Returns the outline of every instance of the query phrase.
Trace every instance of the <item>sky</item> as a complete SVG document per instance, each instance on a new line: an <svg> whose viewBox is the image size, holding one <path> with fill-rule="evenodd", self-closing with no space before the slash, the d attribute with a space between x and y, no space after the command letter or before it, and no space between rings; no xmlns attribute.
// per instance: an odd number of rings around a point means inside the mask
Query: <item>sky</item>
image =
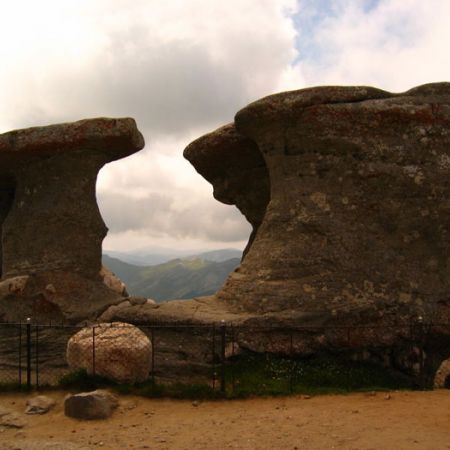
<svg viewBox="0 0 450 450"><path fill-rule="evenodd" d="M107 165L100 172L97 184L98 203L109 232L104 242L104 250L129 251L149 251L159 248L198 250L244 247L250 234L250 225L234 206L223 205L212 198L212 188L182 156L183 149L194 139L232 121L235 113L250 102L277 92L320 85L371 85L399 93L419 84L450 80L450 0L207 0L0 0L0 133L15 129L101 116L134 118L146 141L145 149L130 157Z"/></svg>

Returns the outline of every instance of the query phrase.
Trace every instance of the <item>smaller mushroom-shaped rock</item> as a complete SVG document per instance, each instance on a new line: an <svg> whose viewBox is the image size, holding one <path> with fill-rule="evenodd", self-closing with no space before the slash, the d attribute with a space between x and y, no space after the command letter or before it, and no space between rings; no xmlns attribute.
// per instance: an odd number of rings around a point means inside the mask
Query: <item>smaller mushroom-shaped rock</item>
<svg viewBox="0 0 450 450"><path fill-rule="evenodd" d="M130 324L120 322L104 323L84 328L69 339L66 354L68 365L73 369L84 369L90 374L100 375L121 383L132 383L145 381L148 377L150 369L151 353L151 343L148 337L138 328Z"/></svg>

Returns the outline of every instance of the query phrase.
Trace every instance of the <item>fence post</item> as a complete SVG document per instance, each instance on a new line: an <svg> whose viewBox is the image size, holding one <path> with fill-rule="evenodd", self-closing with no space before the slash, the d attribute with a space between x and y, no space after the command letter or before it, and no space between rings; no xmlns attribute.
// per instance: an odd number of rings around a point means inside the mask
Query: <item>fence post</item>
<svg viewBox="0 0 450 450"><path fill-rule="evenodd" d="M215 323L213 323L212 328L212 387L213 391L215 390L216 378L216 354L215 350L216 346L216 330Z"/></svg>
<svg viewBox="0 0 450 450"><path fill-rule="evenodd" d="M231 326L231 341L232 345L231 350L232 363L234 363L235 349L235 328L232 323ZM235 373L233 369L232 372L232 391L234 395L236 382L235 377Z"/></svg>
<svg viewBox="0 0 450 450"><path fill-rule="evenodd" d="M155 383L155 336L154 329L152 326L151 331L151 375L152 385L156 384Z"/></svg>
<svg viewBox="0 0 450 450"><path fill-rule="evenodd" d="M349 392L351 389L350 385L350 381L351 377L350 378L351 366L351 360L348 356L347 358L346 367L347 368L346 373L346 377L347 391ZM350 331L350 327L347 327L346 331L347 345L347 353L350 357L351 353Z"/></svg>
<svg viewBox="0 0 450 450"><path fill-rule="evenodd" d="M19 350L18 355L19 359L18 370L18 378L19 386L21 389L22 385L22 324L23 323L19 322Z"/></svg>
<svg viewBox="0 0 450 450"><path fill-rule="evenodd" d="M27 317L26 330L26 343L27 351L26 356L27 360L27 364L26 368L27 372L27 389L31 389L31 319Z"/></svg>
<svg viewBox="0 0 450 450"><path fill-rule="evenodd" d="M39 355L39 328L37 323L35 326L35 369L36 389L40 388L39 387L39 359L38 361Z"/></svg>
<svg viewBox="0 0 450 450"><path fill-rule="evenodd" d="M291 394L293 391L293 375L294 369L293 350L293 332L291 328L290 330L290 339L289 356L290 362L289 367L290 365L289 376L289 388Z"/></svg>
<svg viewBox="0 0 450 450"><path fill-rule="evenodd" d="M221 372L220 389L223 394L225 394L226 390L225 372L226 346L226 325L224 320L222 320L221 323L220 327L221 339Z"/></svg>
<svg viewBox="0 0 450 450"><path fill-rule="evenodd" d="M92 374L95 376L96 371L95 364L95 325L92 328Z"/></svg>
<svg viewBox="0 0 450 450"><path fill-rule="evenodd" d="M419 347L419 379L420 389L424 390L425 384L424 375L424 336L425 338L423 323L423 319L420 315L417 319L417 324Z"/></svg>

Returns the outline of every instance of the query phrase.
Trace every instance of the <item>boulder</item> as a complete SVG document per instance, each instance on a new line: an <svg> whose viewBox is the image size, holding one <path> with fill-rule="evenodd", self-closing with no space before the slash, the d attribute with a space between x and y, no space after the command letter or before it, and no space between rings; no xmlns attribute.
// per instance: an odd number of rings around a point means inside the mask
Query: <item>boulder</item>
<svg viewBox="0 0 450 450"><path fill-rule="evenodd" d="M90 374L100 375L121 383L133 383L145 381L149 376L151 357L151 343L148 337L138 328L128 323L116 322L112 323L103 323L90 327L84 328L69 339L67 346L67 363L73 369L85 369Z"/></svg>
<svg viewBox="0 0 450 450"><path fill-rule="evenodd" d="M95 318L90 313L106 307L91 308L90 302L113 304L124 292L117 292L117 283L108 283L113 289L103 286L101 272L101 248L107 229L100 214L96 200L95 185L98 172L106 163L128 156L144 147L144 141L133 119L128 118L120 119L98 118L69 123L11 131L0 136L0 281L19 287L6 295L0 287L0 320L23 320L30 316L41 321L59 319L70 320ZM24 277L39 277L36 282L28 282L25 290L18 281ZM88 298L92 289L97 292L96 298ZM23 303L19 309L15 307L18 302ZM34 317L35 309L39 314L39 318Z"/></svg>
<svg viewBox="0 0 450 450"><path fill-rule="evenodd" d="M441 364L436 372L434 380L434 387L437 388L449 388L450 386L450 358L446 359Z"/></svg>
<svg viewBox="0 0 450 450"><path fill-rule="evenodd" d="M116 396L104 390L97 390L86 393L81 393L67 396L64 401L64 412L66 416L78 419L85 420L105 419L109 418L114 410L118 405L118 400Z"/></svg>
<svg viewBox="0 0 450 450"><path fill-rule="evenodd" d="M52 408L55 406L55 402L52 398L43 395L39 395L34 397L27 400L25 414L44 414L48 412Z"/></svg>

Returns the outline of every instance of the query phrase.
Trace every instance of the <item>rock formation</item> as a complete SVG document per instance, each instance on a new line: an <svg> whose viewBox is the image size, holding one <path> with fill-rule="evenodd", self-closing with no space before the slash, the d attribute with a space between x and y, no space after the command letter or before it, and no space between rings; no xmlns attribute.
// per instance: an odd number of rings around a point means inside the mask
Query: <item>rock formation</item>
<svg viewBox="0 0 450 450"><path fill-rule="evenodd" d="M450 231L448 178L450 174L450 84L442 83L418 87L403 94L394 94L368 87L323 87L277 94L253 103L237 113L234 124L197 140L186 149L185 155L203 176L213 184L216 198L236 205L254 226L255 237L239 269L232 274L216 298L234 310L257 313L287 312L346 316L356 311L373 309L383 314L403 311L410 316L416 314L428 319L449 318L450 266L448 240ZM251 146L253 156L241 160L240 154L248 155Z"/></svg>
<svg viewBox="0 0 450 450"><path fill-rule="evenodd" d="M419 316L426 322L450 322L450 220L450 82L418 86L400 95L369 87L320 87L276 94L252 103L237 113L234 122L194 141L186 149L184 155L213 186L215 198L225 203L236 205L254 227L241 266L230 275L223 288L212 298L195 299L189 302L170 302L154 307L147 305L122 309L115 319L149 321L159 320L205 322L224 320L239 323L264 325L353 326L359 324L374 326L406 325ZM352 345L354 350L381 345L388 348L400 339L403 332L392 327L381 340L360 337ZM344 336L336 332L331 338L313 339L315 348L344 345ZM247 336L241 347L261 347L260 336ZM448 356L450 345L442 345L442 351L432 364L435 368L439 361ZM448 341L448 327L434 327L434 332ZM313 349L302 340L297 352L309 353Z"/></svg>
<svg viewBox="0 0 450 450"><path fill-rule="evenodd" d="M99 118L70 123L12 131L0 136L0 231L1 235L0 274L0 320L21 320L30 315L36 320L67 319L74 321L92 317L118 299L119 295L104 285L99 274L101 267L101 244L107 230L98 210L95 193L95 185L98 172L104 164L132 154L145 146L143 138L137 129L133 119L117 119Z"/></svg>

